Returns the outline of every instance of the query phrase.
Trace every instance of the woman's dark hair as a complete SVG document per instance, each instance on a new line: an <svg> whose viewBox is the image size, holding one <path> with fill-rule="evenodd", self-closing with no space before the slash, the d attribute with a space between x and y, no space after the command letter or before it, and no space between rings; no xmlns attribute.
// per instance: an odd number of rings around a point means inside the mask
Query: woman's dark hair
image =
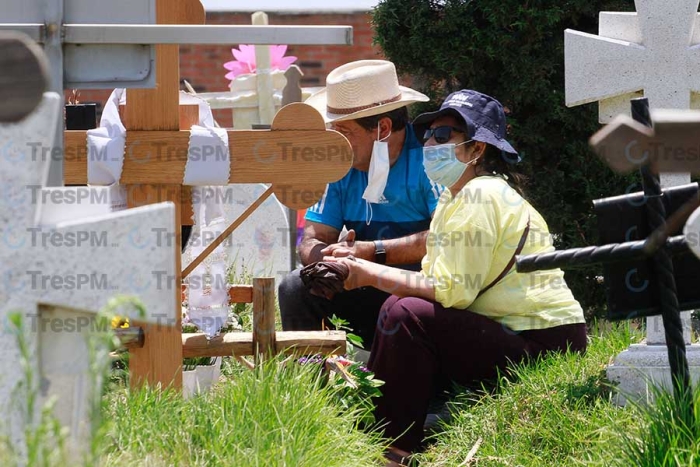
<svg viewBox="0 0 700 467"><path fill-rule="evenodd" d="M380 120L387 117L392 121L392 131L399 131L405 128L409 121L408 111L406 106L404 106L394 110L380 114L357 119L355 121L362 127L367 130L372 130L376 128Z"/></svg>
<svg viewBox="0 0 700 467"><path fill-rule="evenodd" d="M524 188L527 183L527 177L515 170L516 156L507 153L490 144L486 144L486 148L483 157L476 163L477 175L489 175L496 174L505 176L507 183L524 198L526 198Z"/></svg>

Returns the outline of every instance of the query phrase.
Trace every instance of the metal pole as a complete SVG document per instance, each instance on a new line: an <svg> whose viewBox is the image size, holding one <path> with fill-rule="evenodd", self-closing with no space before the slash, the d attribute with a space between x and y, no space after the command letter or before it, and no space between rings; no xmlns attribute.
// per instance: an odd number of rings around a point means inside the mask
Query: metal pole
<svg viewBox="0 0 700 467"><path fill-rule="evenodd" d="M277 25L272 28L268 26L240 25L186 25L142 24L64 24L61 33L64 44L135 44L139 45L156 44L227 44L250 43L258 45L274 45L278 44L297 45L353 45L353 30L351 26L303 26ZM24 23L1 23L0 30L19 30L25 32L38 42L43 40L39 33L39 28L44 24Z"/></svg>
<svg viewBox="0 0 700 467"><path fill-rule="evenodd" d="M669 362L673 381L674 393L679 404L680 414L688 423L693 420L694 414L690 377L676 288L673 265L669 251L665 248L659 248L652 257L655 278L659 292L659 303L665 331ZM640 170L645 197L645 205L649 230L652 232L666 224L666 212L662 200L662 193L658 176L652 173L649 166L645 165ZM649 103L647 98L632 99L632 115L633 119L647 126L652 126L649 110Z"/></svg>
<svg viewBox="0 0 700 467"><path fill-rule="evenodd" d="M64 0L41 0L42 9L45 13L44 37L44 51L50 63L50 91L58 93L61 97L61 110L64 106L63 71L62 28L64 9ZM46 186L63 186L63 149L64 119L60 118L57 125L54 141L54 146L60 149L55 151L51 148L50 154L49 171Z"/></svg>
<svg viewBox="0 0 700 467"><path fill-rule="evenodd" d="M67 24L64 29L65 33L64 43L71 44L227 44L248 43L258 45L273 45L277 44L298 45L352 45L352 26L293 26L277 25L273 27L261 25L176 25L110 24Z"/></svg>

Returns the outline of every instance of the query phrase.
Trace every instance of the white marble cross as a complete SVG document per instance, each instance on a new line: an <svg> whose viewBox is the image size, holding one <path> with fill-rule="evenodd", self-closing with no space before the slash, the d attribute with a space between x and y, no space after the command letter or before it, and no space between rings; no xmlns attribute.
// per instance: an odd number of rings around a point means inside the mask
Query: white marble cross
<svg viewBox="0 0 700 467"><path fill-rule="evenodd" d="M600 101L600 123L607 123L619 113L629 114L629 99L642 91L649 100L651 108L668 108L679 109L700 108L700 18L698 14L699 0L635 0L636 13L600 12L599 36L572 30L565 30L566 106L573 106Z"/></svg>
<svg viewBox="0 0 700 467"><path fill-rule="evenodd" d="M635 0L636 13L601 12L599 26L600 36L569 30L565 31L566 104L571 107L600 100L599 121L606 124L619 114L630 115L630 98L638 96L640 91L648 98L651 109L687 109L700 106L700 21L698 14L699 0ZM634 345L619 355L608 371L608 379L619 382L620 395L618 401L624 402L626 394L644 397L648 379L670 383L670 372L665 344L665 334L660 316L647 319L647 345ZM688 173L661 173L661 187L681 185L691 182ZM698 374L700 362L700 349L694 345L687 347L691 373ZM686 344L690 344L690 312L681 313Z"/></svg>
<svg viewBox="0 0 700 467"><path fill-rule="evenodd" d="M90 429L88 413L90 394L86 337L95 323L94 316L115 294L137 295L148 310L144 321L166 325L176 322L175 294L164 277L175 277L175 247L167 243L159 244L154 233L158 229L175 230L174 206L166 203L118 212L110 213L109 197L104 197L99 190L83 187L43 190L48 170L48 159L32 157L32 145L47 148L54 147L54 128L62 113L60 95L48 92L39 107L26 119L18 124L0 126L0 278L0 321L4 326L5 335L0 341L0 418L10 421L10 440L23 446L22 426L33 421L23 420L17 388L23 378L16 338L9 332L8 315L16 311L23 314L32 356L32 370L39 383L40 403L56 396L55 417L71 430L67 455L77 460L86 447ZM108 203L101 208L102 214L95 210L100 199Z"/></svg>

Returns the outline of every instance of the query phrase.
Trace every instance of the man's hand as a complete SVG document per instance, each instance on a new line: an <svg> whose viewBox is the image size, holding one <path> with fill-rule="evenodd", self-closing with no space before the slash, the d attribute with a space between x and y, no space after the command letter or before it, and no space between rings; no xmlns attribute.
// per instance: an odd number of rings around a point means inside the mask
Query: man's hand
<svg viewBox="0 0 700 467"><path fill-rule="evenodd" d="M304 234L302 241L298 248L299 256L303 265L305 266L311 263L322 260L323 256L320 251L337 240L340 234L339 230L327 225L310 221L305 221Z"/></svg>
<svg viewBox="0 0 700 467"><path fill-rule="evenodd" d="M319 252L325 256L342 257L353 256L357 258L373 261L375 256L375 246L373 242L365 241L355 241L355 231L351 228L347 233L346 237L337 243L330 244Z"/></svg>

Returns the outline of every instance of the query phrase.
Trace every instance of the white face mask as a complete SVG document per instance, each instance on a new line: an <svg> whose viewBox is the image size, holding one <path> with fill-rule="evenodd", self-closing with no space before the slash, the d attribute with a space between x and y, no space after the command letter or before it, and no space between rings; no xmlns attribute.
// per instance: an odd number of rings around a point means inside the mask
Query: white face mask
<svg viewBox="0 0 700 467"><path fill-rule="evenodd" d="M390 167L388 143L386 141L391 134L391 132L383 139L374 141L369 170L368 175L368 185L363 194L362 198L371 203L379 203L387 183ZM378 139L379 137L379 126L378 128Z"/></svg>

